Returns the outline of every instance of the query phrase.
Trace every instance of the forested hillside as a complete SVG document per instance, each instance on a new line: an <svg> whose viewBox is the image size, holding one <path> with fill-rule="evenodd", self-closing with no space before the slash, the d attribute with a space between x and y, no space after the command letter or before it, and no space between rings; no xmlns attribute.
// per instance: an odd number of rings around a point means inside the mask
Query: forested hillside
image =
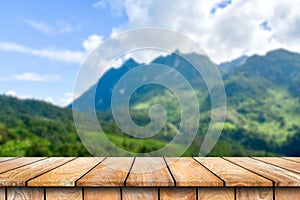
<svg viewBox="0 0 300 200"><path fill-rule="evenodd" d="M209 156L249 156L272 155L300 156L300 54L279 49L262 56L255 55L250 57L245 57L220 65L224 81L227 98L227 115L222 134L217 144ZM45 102L33 100L20 100L14 97L0 96L0 156L88 156L88 152L82 144L76 132L71 109L58 107ZM140 125L146 125L150 121L148 113L150 106L158 103L164 106L168 113L167 122L161 131L155 136L145 139L134 138L123 133L115 123L111 115L110 107L111 93L114 85L123 74L138 65L134 60L128 60L121 68L108 71L100 80L101 86L92 86L97 87L95 100L98 118L108 138L116 145L128 151L145 153L158 149L168 144L178 130L180 115L179 105L175 95L166 89L157 85L149 85L139 88L132 97L130 110L133 120ZM197 156L208 126L210 118L209 97L207 90L203 85L203 80L199 79L187 62L172 54L168 56L156 58L153 62L172 66L181 72L197 90L197 95L201 109L198 133L191 147L185 152L185 156ZM209 67L208 59L201 55L191 54L188 57L194 61L203 63ZM88 91L76 101L81 101L79 111L84 109L84 98L91 93ZM97 137L97 133L93 133L93 137Z"/></svg>

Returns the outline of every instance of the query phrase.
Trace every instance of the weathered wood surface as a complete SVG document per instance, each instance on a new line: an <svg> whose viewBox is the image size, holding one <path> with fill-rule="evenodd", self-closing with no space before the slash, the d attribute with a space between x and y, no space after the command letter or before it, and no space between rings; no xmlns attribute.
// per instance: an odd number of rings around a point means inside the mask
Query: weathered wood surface
<svg viewBox="0 0 300 200"><path fill-rule="evenodd" d="M160 191L160 199L163 200L197 200L196 192L196 188L161 188Z"/></svg>
<svg viewBox="0 0 300 200"><path fill-rule="evenodd" d="M291 160L291 161L300 162L300 157L281 157L284 159Z"/></svg>
<svg viewBox="0 0 300 200"><path fill-rule="evenodd" d="M116 187L112 188L98 188L92 187L94 188L84 188L84 199L87 200L120 200L121 198L121 193L120 188Z"/></svg>
<svg viewBox="0 0 300 200"><path fill-rule="evenodd" d="M54 158L50 158L39 161L29 165L26 165L22 167L0 174L0 185L5 186L25 186L27 181L44 173L49 171L54 168L67 162L75 158L58 158L52 157Z"/></svg>
<svg viewBox="0 0 300 200"><path fill-rule="evenodd" d="M230 161L247 169L263 176L273 181L274 181L276 186L300 186L300 174L295 173L285 169L265 163L258 160L255 160L251 158L241 157L243 158L234 157L226 158L225 159Z"/></svg>
<svg viewBox="0 0 300 200"><path fill-rule="evenodd" d="M225 186L272 186L272 181L269 180L236 165L221 158L204 158L196 157L198 158L194 158L208 169L225 181Z"/></svg>
<svg viewBox="0 0 300 200"><path fill-rule="evenodd" d="M205 158L164 158L160 157L150 158L115 157L103 158L42 158L0 158L0 200L17 199L64 199L81 200L106 199L110 200L141 199L149 200L156 199L179 199L183 200L188 199L219 199L223 200L238 199L300 199L300 166L299 158L293 157L272 158L258 157L253 158L245 157Z"/></svg>
<svg viewBox="0 0 300 200"><path fill-rule="evenodd" d="M87 174L77 181L77 185L80 186L124 186L125 180L133 163L134 158L124 158L112 157L106 159Z"/></svg>
<svg viewBox="0 0 300 200"><path fill-rule="evenodd" d="M3 162L0 163L0 173L2 173L10 170L15 169L22 166L32 163L33 163L39 160L46 159L45 157L21 157L23 158L19 158L10 160Z"/></svg>
<svg viewBox="0 0 300 200"><path fill-rule="evenodd" d="M139 158L136 158L131 170L129 173L128 179L126 181L126 186L174 186L174 182L169 172L165 162L163 158L159 157L153 157L143 158L137 157Z"/></svg>
<svg viewBox="0 0 300 200"><path fill-rule="evenodd" d="M125 200L157 200L158 198L158 188L138 188L130 187L126 187L122 189L122 199Z"/></svg>
<svg viewBox="0 0 300 200"><path fill-rule="evenodd" d="M262 187L258 188L237 188L236 191L236 199L239 199L244 200L242 199L249 200L273 200L273 189L269 187L267 188Z"/></svg>
<svg viewBox="0 0 300 200"><path fill-rule="evenodd" d="M49 200L82 200L82 189L80 188L46 188L46 199Z"/></svg>
<svg viewBox="0 0 300 200"><path fill-rule="evenodd" d="M292 200L296 200L300 199L300 189L298 188L282 188L279 187L275 188L275 199L278 200L287 200L291 199Z"/></svg>
<svg viewBox="0 0 300 200"><path fill-rule="evenodd" d="M31 199L38 200L44 200L44 189L42 188L34 188L16 187L9 187L11 188L7 188L7 199L10 200L27 200Z"/></svg>
<svg viewBox="0 0 300 200"><path fill-rule="evenodd" d="M198 199L201 200L234 200L235 193L234 188L224 188L219 187L219 188L210 187L206 188L208 187L204 188L198 188Z"/></svg>
<svg viewBox="0 0 300 200"><path fill-rule="evenodd" d="M224 184L222 180L217 177L212 173L192 158L166 158L166 161L168 165L170 170L174 177L176 182L176 186L223 186Z"/></svg>
<svg viewBox="0 0 300 200"><path fill-rule="evenodd" d="M0 157L0 162L3 162L9 160L16 159L16 157Z"/></svg>
<svg viewBox="0 0 300 200"><path fill-rule="evenodd" d="M284 159L275 157L255 157L255 159L268 163L273 165L278 166L297 173L300 173L300 163Z"/></svg>
<svg viewBox="0 0 300 200"><path fill-rule="evenodd" d="M80 157L48 172L29 181L28 181L27 185L30 186L75 186L75 182L85 174L99 163L99 160L101 160L104 158L84 158Z"/></svg>

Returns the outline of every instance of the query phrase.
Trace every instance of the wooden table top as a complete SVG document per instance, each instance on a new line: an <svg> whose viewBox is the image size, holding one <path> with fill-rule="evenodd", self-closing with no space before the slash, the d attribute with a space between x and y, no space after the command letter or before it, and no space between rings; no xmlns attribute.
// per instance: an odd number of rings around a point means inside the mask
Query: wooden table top
<svg viewBox="0 0 300 200"><path fill-rule="evenodd" d="M18 186L37 187L134 187L274 187L300 187L300 162L299 158L285 157L256 157L252 158L248 157L206 157L202 158L198 157L193 158L189 157L176 158L168 157L110 157L104 158L82 157L66 157L62 158L54 157L22 157L18 158L10 157L0 157L0 187Z"/></svg>

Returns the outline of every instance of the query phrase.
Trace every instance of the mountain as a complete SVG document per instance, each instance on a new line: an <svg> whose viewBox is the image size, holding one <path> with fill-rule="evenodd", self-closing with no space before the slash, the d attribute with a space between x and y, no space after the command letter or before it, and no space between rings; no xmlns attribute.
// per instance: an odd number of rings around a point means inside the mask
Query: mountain
<svg viewBox="0 0 300 200"><path fill-rule="evenodd" d="M293 141L298 141L300 129L299 123L300 119L300 55L283 49L278 49L261 56L255 55L248 57L244 56L230 62L224 63L219 66L223 76L227 98L227 116L223 132L219 141L211 155L269 155L276 154L295 155L295 151L288 145ZM145 125L149 123L148 111L151 105L158 103L165 107L168 113L167 123L163 130L155 139L166 141L174 136L174 132L178 131L180 115L180 108L176 96L166 88L155 85L146 85L138 89L132 96L130 103L130 112L134 121L140 125ZM174 53L169 55L156 58L152 63L157 63L169 66L180 72L191 84L196 91L202 113L198 137L194 141L194 146L199 146L207 129L210 116L210 111L209 107L210 100L208 92L204 82L199 75L190 65L187 61ZM93 90L96 87L95 108L100 111L108 113L105 118L111 123L115 123L111 115L110 117L110 104L112 91L118 79L132 69L138 66L138 63L131 59L118 69L110 69L99 81L98 86L92 86ZM209 68L212 64L207 57L193 53L185 55L188 59L201 64ZM90 94L91 89L75 101L84 101L85 95ZM84 110L84 102L82 105L79 110ZM100 120L103 115L98 114ZM171 80L175 77L166 77ZM138 79L148 75L142 75Z"/></svg>
<svg viewBox="0 0 300 200"><path fill-rule="evenodd" d="M61 108L42 101L34 100L22 100L8 96L0 95L0 156L79 156L90 155L81 143L77 135L73 121L72 113L71 109Z"/></svg>
<svg viewBox="0 0 300 200"><path fill-rule="evenodd" d="M229 70L239 67L244 64L245 64L245 63L249 57L245 55L242 56L231 61L220 63L222 64L219 64L220 67L228 71Z"/></svg>
<svg viewBox="0 0 300 200"><path fill-rule="evenodd" d="M300 68L300 54L287 51L283 49L269 51L266 55L255 55L248 57L245 63L231 67L222 73L227 97L227 116L220 139L209 156L264 156L277 155L300 156ZM86 156L90 155L81 142L76 132L71 108L61 108L42 101L32 100L22 100L12 97L0 95L0 156ZM131 59L118 69L111 69L101 78L98 84L91 87L97 91L95 101L99 122L107 137L112 143L128 151L144 153L158 149L167 145L174 137L178 131L181 113L180 105L175 95L167 88L153 84L146 85L137 89L130 100L130 113L134 122L140 125L147 125L150 121L148 112L151 105L160 103L167 112L167 118L165 126L155 136L144 139L132 137L120 130L111 114L110 107L112 91L119 78L131 70L136 69L139 63ZM204 81L186 60L174 53L169 55L156 58L152 63L157 63L169 66L178 71L195 88L201 111L198 133L191 146L183 155L188 156L197 156L202 142L208 127L211 112L210 107L209 94ZM213 65L207 57L193 53L185 56L192 61L206 67ZM169 74L160 72L156 78L176 83L179 79L171 70ZM89 89L78 100L78 112L85 109L84 99L93 95ZM145 80L153 74L141 74L135 80ZM176 88L185 88L180 84L174 84ZM92 131L91 135L96 137L98 133ZM189 96L189 92L183 94ZM182 146L176 146L180 150ZM220 65L220 70L224 69ZM151 67L151 64L145 66Z"/></svg>

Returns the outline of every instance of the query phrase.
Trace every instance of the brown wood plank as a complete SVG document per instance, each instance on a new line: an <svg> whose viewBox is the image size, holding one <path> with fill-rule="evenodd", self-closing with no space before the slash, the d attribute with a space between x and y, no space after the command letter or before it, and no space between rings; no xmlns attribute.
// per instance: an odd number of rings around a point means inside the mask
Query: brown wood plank
<svg viewBox="0 0 300 200"><path fill-rule="evenodd" d="M272 181L266 179L258 175L240 167L225 160L221 158L216 157L214 158L204 157L206 158L198 157L194 159L196 159L207 168L224 180L226 186L272 186Z"/></svg>
<svg viewBox="0 0 300 200"><path fill-rule="evenodd" d="M40 176L29 181L28 181L27 185L30 186L75 186L75 182L86 173L100 162L104 158L95 158L91 157L87 158L81 157L80 158L76 158L76 159L50 171Z"/></svg>
<svg viewBox="0 0 300 200"><path fill-rule="evenodd" d="M5 188L0 188L0 200L5 200Z"/></svg>
<svg viewBox="0 0 300 200"><path fill-rule="evenodd" d="M216 176L192 158L175 158L167 157L169 158L165 158L171 172L176 182L176 186L222 186L224 185L223 181ZM193 169L191 170L186 170L188 169Z"/></svg>
<svg viewBox="0 0 300 200"><path fill-rule="evenodd" d="M45 159L47 157L21 157L16 159L10 160L3 162L0 163L0 173L1 173L17 168L21 166L23 166L27 164L35 162L39 160Z"/></svg>
<svg viewBox="0 0 300 200"><path fill-rule="evenodd" d="M300 157L281 157L284 159L291 160L291 161L300 162Z"/></svg>
<svg viewBox="0 0 300 200"><path fill-rule="evenodd" d="M96 167L87 174L77 181L77 185L80 186L124 186L124 182L128 174L134 158L129 158L122 157L124 158L116 157L111 157L106 159Z"/></svg>
<svg viewBox="0 0 300 200"><path fill-rule="evenodd" d="M120 200L121 198L120 188L84 188L84 200Z"/></svg>
<svg viewBox="0 0 300 200"><path fill-rule="evenodd" d="M273 200L273 188L269 187L268 188L262 187L260 188L236 188L236 199L239 200L245 200L243 199L252 200Z"/></svg>
<svg viewBox="0 0 300 200"><path fill-rule="evenodd" d="M82 200L82 188L46 188L46 200Z"/></svg>
<svg viewBox="0 0 300 200"><path fill-rule="evenodd" d="M292 161L276 157L254 157L255 159L263 161L280 167L283 168L287 169L291 171L293 171L297 173L300 173L300 163L299 163Z"/></svg>
<svg viewBox="0 0 300 200"><path fill-rule="evenodd" d="M276 186L300 186L300 174L295 173L276 166L259 161L251 158L241 157L227 157L223 159L225 159L237 164L263 176L273 181L274 181Z"/></svg>
<svg viewBox="0 0 300 200"><path fill-rule="evenodd" d="M160 188L160 200L196 200L196 188Z"/></svg>
<svg viewBox="0 0 300 200"><path fill-rule="evenodd" d="M27 200L31 199L38 200L44 200L44 189L42 188L36 188L18 187L10 187L8 188L7 189L7 200Z"/></svg>
<svg viewBox="0 0 300 200"><path fill-rule="evenodd" d="M137 157L131 170L127 180L126 182L126 186L174 186L174 183L172 178L162 157Z"/></svg>
<svg viewBox="0 0 300 200"><path fill-rule="evenodd" d="M157 200L158 198L158 188L130 188L126 187L122 189L122 199L125 200Z"/></svg>
<svg viewBox="0 0 300 200"><path fill-rule="evenodd" d="M206 188L200 187L202 188L198 188L198 200L233 200L235 199L234 194L234 188L216 188L212 187Z"/></svg>
<svg viewBox="0 0 300 200"><path fill-rule="evenodd" d="M0 174L0 186L25 186L27 181L50 170L73 159L75 158L57 158L53 157L47 159L36 162L7 172Z"/></svg>
<svg viewBox="0 0 300 200"><path fill-rule="evenodd" d="M292 187L288 188L284 187L285 188L276 187L275 190L275 199L278 200L299 200L300 198L300 189L296 187Z"/></svg>
<svg viewBox="0 0 300 200"><path fill-rule="evenodd" d="M16 157L0 157L0 162L2 162L13 159L16 159Z"/></svg>

